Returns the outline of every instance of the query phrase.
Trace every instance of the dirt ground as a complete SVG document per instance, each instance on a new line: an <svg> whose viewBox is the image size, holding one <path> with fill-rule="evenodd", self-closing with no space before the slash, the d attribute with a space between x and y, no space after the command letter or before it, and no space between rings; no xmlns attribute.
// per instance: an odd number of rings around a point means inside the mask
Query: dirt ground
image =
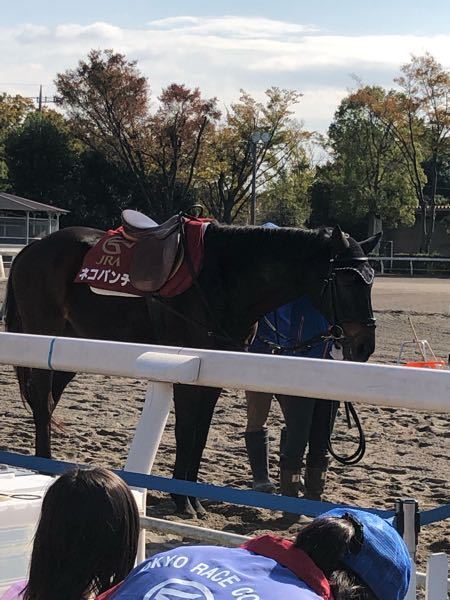
<svg viewBox="0 0 450 600"><path fill-rule="evenodd" d="M396 497L415 497L422 510L450 502L449 482L450 474L449 458L450 416L358 405L367 438L367 453L361 464L353 467L345 467L332 462L325 499L334 502L392 509ZM142 382L109 377L80 374L66 389L56 415L64 424L64 432L55 432L53 446L55 458L119 468L123 466L143 401L145 386ZM374 289L374 306L378 321L377 348L371 362L396 363L401 342L412 338L407 316L412 313L419 338L428 340L438 356L446 360L450 351L450 279L390 278L378 277ZM216 409L200 473L200 481L242 488L249 487L250 475L243 437L245 422L245 404L242 391L223 391ZM200 525L247 535L275 531L286 536L293 536L301 525L279 513L212 502L207 502L208 516ZM2 429L0 435L0 448L25 453L32 452L34 435L32 419L20 400L12 367L0 367ZM431 551L450 551L449 520L423 528L419 540L419 567L424 569L424 557ZM170 477L174 456L174 421L172 412L156 460L154 473ZM271 475L277 479L277 449L282 421L278 405L274 403L269 425L272 444ZM148 514L175 520L172 503L164 493L149 493ZM181 540L168 536L150 534L147 551L152 552L178 544ZM334 439L338 449L344 449L355 436L353 430L348 433L343 419L339 417ZM4 284L0 284L0 303L3 298Z"/></svg>

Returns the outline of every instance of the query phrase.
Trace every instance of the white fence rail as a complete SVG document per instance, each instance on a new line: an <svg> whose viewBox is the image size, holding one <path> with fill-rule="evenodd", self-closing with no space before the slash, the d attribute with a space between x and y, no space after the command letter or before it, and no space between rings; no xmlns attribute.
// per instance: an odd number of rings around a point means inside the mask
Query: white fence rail
<svg viewBox="0 0 450 600"><path fill-rule="evenodd" d="M424 263L450 263L450 258L440 257L417 257L379 256L370 256L370 261L376 261L380 263L380 273L384 274L386 267L386 263L389 263L389 268L392 272L394 262L401 262L408 263L409 267L410 275L413 276L414 274L414 264L419 262Z"/></svg>
<svg viewBox="0 0 450 600"><path fill-rule="evenodd" d="M446 413L450 412L450 371L438 371L373 364L367 364L299 358L133 344L104 341L4 333L0 333L0 364L140 378L149 380L145 402L128 455L125 469L136 472L150 473L170 410L174 383L254 390L309 397ZM441 590L448 588L447 569L442 558L431 558L429 564L427 582L427 600L442 600ZM189 535L184 524L168 524L165 530ZM212 540L216 532L206 530L202 539ZM408 599L415 597L415 578ZM198 527L189 531L193 537L200 535ZM141 535L140 558L143 558L144 540ZM145 520L145 524L162 527L153 520ZM232 536L231 543L238 542L240 536ZM424 576L419 574L418 584L424 583Z"/></svg>

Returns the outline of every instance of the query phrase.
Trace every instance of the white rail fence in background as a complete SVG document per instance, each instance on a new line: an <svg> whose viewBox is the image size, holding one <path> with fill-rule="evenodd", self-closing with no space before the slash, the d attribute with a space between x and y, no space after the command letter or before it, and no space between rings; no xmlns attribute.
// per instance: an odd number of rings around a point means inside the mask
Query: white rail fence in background
<svg viewBox="0 0 450 600"><path fill-rule="evenodd" d="M394 271L393 266L393 262L408 263L409 267L410 275L414 276L414 264L419 262L424 263L450 263L450 258L438 257L421 257L387 256L370 256L370 261L375 261L380 263L380 272L383 276L385 272L387 263L390 271ZM425 274L428 272L425 269ZM446 272L450 275L449 271Z"/></svg>
<svg viewBox="0 0 450 600"><path fill-rule="evenodd" d="M150 473L171 407L174 383L253 390L300 396L444 413L450 413L450 371L438 371L386 365L368 364L300 358L122 343L115 342L6 333L0 333L0 364L147 379L149 383L143 408L130 449L125 469L132 472ZM446 554L430 556L426 576L421 574L413 579L407 600L416 598L416 585L426 585L427 600L444 600L448 586L448 570ZM145 517L142 521L143 526L209 541L214 539L226 543L226 534L178 523L170 523ZM414 539L414 532L407 528L405 519L405 540ZM232 545L241 542L240 536L232 535L227 541ZM415 543L408 545L412 554L415 549ZM140 555L142 559L143 539L141 535Z"/></svg>

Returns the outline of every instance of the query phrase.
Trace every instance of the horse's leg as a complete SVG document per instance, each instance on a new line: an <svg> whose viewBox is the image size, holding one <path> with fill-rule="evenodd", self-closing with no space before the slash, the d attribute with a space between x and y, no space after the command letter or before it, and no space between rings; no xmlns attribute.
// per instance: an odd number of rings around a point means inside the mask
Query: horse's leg
<svg viewBox="0 0 450 600"><path fill-rule="evenodd" d="M196 422L196 433L193 451L187 474L187 480L196 482L198 478L198 473L204 449L206 445L211 422L214 410L222 389L214 388L202 388L202 397L199 401ZM190 501L199 518L205 517L207 513L200 501L197 497L189 497Z"/></svg>
<svg viewBox="0 0 450 600"><path fill-rule="evenodd" d="M35 454L42 457L51 458L51 416L54 409L54 404L52 392L52 382L53 374L51 371L40 369L18 367L16 370L19 382L22 397L26 403L30 406L33 416L35 427Z"/></svg>
<svg viewBox="0 0 450 600"><path fill-rule="evenodd" d="M42 457L51 458L51 435L52 415L55 408L67 383L73 378L74 373L54 372L46 369L24 368L17 368L17 372L21 394L23 398L31 408L35 425L35 454ZM45 322L45 327L39 322L38 315L27 315L27 320L24 319L24 332L34 334L40 334L44 332L50 335L62 335L67 332L67 325L63 318L54 315Z"/></svg>
<svg viewBox="0 0 450 600"><path fill-rule="evenodd" d="M176 459L173 474L174 478L184 480L196 481L201 458L206 442L210 424L216 402L220 394L220 389L181 385L175 385L174 395L176 422L175 426L176 446ZM200 514L205 512L199 501L196 498L173 494L173 498L176 504L177 512L197 517L197 510Z"/></svg>
<svg viewBox="0 0 450 600"><path fill-rule="evenodd" d="M54 405L55 409L57 405L65 388L75 376L77 374L73 372L54 371L52 381L52 390Z"/></svg>

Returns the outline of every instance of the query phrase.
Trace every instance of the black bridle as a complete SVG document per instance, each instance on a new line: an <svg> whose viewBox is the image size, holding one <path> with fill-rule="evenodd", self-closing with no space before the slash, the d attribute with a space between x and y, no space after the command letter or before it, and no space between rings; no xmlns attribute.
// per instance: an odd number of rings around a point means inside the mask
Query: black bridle
<svg viewBox="0 0 450 600"><path fill-rule="evenodd" d="M367 313L347 318L344 309L344 303L340 301L339 286L337 279L337 273L340 271L352 271L362 278L366 285L372 285L374 277L374 271L371 266L367 257L340 258L338 256L330 260L329 268L320 295L323 308L323 312L328 313L331 317L330 322L332 327L337 326L341 327L344 322L356 321L367 327L376 327L376 320L374 316L371 303L369 302L367 308Z"/></svg>
<svg viewBox="0 0 450 600"><path fill-rule="evenodd" d="M330 325L328 329L298 344L291 345L283 344L277 344L269 340L256 336L259 341L269 347L273 354L290 354L310 349L315 346L324 342L331 342L342 347L351 340L345 334L342 326L345 322L356 321L366 327L376 328L376 321L370 301L364 314L353 316L347 319L344 308L344 304L340 297L337 275L338 271L352 271L358 274L367 285L371 285L374 278L374 272L367 257L342 258L338 256L330 260L327 274L324 280L320 295L321 309L322 314L328 314ZM283 334L264 316L266 325L276 334L278 339L284 339L287 343L291 340Z"/></svg>

